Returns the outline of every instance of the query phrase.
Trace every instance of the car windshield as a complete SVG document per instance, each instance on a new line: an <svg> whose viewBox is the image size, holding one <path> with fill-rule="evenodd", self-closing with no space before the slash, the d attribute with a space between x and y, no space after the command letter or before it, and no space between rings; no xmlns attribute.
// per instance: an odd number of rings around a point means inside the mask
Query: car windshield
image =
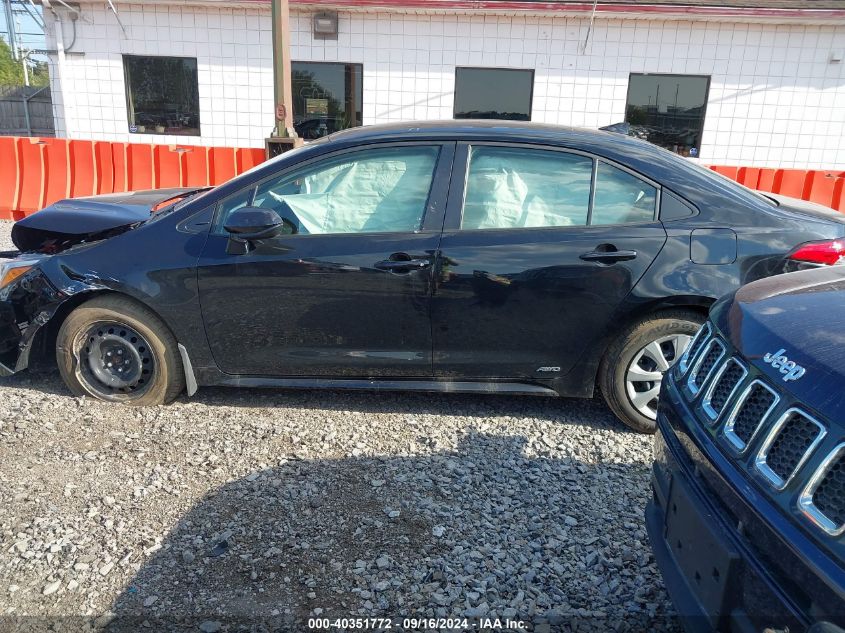
<svg viewBox="0 0 845 633"><path fill-rule="evenodd" d="M164 210L165 213L178 210L184 207L186 204L204 196L214 190L216 187L209 187L209 188L198 190L191 193L182 198L168 209Z"/></svg>

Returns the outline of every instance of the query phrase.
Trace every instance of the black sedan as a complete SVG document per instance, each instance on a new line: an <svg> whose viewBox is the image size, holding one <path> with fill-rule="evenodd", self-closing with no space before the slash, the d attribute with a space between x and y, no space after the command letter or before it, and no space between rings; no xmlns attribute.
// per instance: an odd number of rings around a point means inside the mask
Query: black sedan
<svg viewBox="0 0 845 633"><path fill-rule="evenodd" d="M133 404L159 404L204 385L355 388L512 393L591 397L598 385L611 408L634 430L653 432L662 373L679 357L715 299L749 281L796 268L838 263L845 252L845 217L821 206L761 196L651 144L617 134L513 122L445 121L359 128L338 133L276 158L219 187L198 191L170 190L62 201L15 224L12 236L21 253L7 254L0 273L0 374L23 370L38 351L55 352L60 372L73 393Z"/></svg>

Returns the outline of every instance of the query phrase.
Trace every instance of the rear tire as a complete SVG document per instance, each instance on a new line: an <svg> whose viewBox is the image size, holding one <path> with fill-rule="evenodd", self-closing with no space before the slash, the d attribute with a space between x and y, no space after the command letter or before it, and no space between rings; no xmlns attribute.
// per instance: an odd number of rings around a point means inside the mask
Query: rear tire
<svg viewBox="0 0 845 633"><path fill-rule="evenodd" d="M127 296L108 295L89 300L72 311L63 323L58 333L56 345L57 364L64 382L75 395L140 406L149 406L167 403L175 399L185 387L184 371L176 340L169 328L151 310Z"/></svg>
<svg viewBox="0 0 845 633"><path fill-rule="evenodd" d="M656 410L657 396L664 372L678 359L705 319L703 315L690 310L674 310L660 313L641 320L624 331L609 347L600 366L598 379L599 387L607 404L622 422L635 431L651 434L656 431Z"/></svg>

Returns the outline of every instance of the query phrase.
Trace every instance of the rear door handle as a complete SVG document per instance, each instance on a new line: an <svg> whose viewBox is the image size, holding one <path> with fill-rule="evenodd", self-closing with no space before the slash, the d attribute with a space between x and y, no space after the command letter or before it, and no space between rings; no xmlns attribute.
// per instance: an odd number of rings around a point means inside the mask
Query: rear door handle
<svg viewBox="0 0 845 633"><path fill-rule="evenodd" d="M633 250L623 250L601 251L595 250L581 254L580 259L587 261L595 261L605 263L613 263L619 261L627 261L635 259L637 256L637 251Z"/></svg>
<svg viewBox="0 0 845 633"><path fill-rule="evenodd" d="M421 270L431 266L431 261L426 259L410 259L406 260L384 260L375 264L375 268L383 270L398 272L408 272L412 270Z"/></svg>

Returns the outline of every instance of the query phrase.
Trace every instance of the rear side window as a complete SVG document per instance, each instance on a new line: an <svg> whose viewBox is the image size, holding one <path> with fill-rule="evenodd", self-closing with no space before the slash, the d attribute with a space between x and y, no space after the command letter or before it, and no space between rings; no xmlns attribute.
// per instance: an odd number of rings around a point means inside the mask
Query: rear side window
<svg viewBox="0 0 845 633"><path fill-rule="evenodd" d="M594 186L593 181L594 158L580 154L531 148L488 146L471 147L469 160L461 225L461 229L504 229L645 223L654 221L657 202L657 189L640 178L601 160L596 161Z"/></svg>
<svg viewBox="0 0 845 633"><path fill-rule="evenodd" d="M302 234L331 234L385 232L414 232L421 228L440 146L405 146L398 147L361 150L325 159L301 169L265 181L238 193L223 201L218 216L218 227L222 227L233 210L246 206L270 208L286 216L293 215Z"/></svg>
<svg viewBox="0 0 845 633"><path fill-rule="evenodd" d="M598 225L624 224L654 221L657 197L656 188L635 176L604 162L599 161L597 168L594 203L591 224Z"/></svg>
<svg viewBox="0 0 845 633"><path fill-rule="evenodd" d="M592 172L592 159L581 155L555 151L487 146L471 147L461 229L499 229L543 227L585 226L588 218Z"/></svg>

